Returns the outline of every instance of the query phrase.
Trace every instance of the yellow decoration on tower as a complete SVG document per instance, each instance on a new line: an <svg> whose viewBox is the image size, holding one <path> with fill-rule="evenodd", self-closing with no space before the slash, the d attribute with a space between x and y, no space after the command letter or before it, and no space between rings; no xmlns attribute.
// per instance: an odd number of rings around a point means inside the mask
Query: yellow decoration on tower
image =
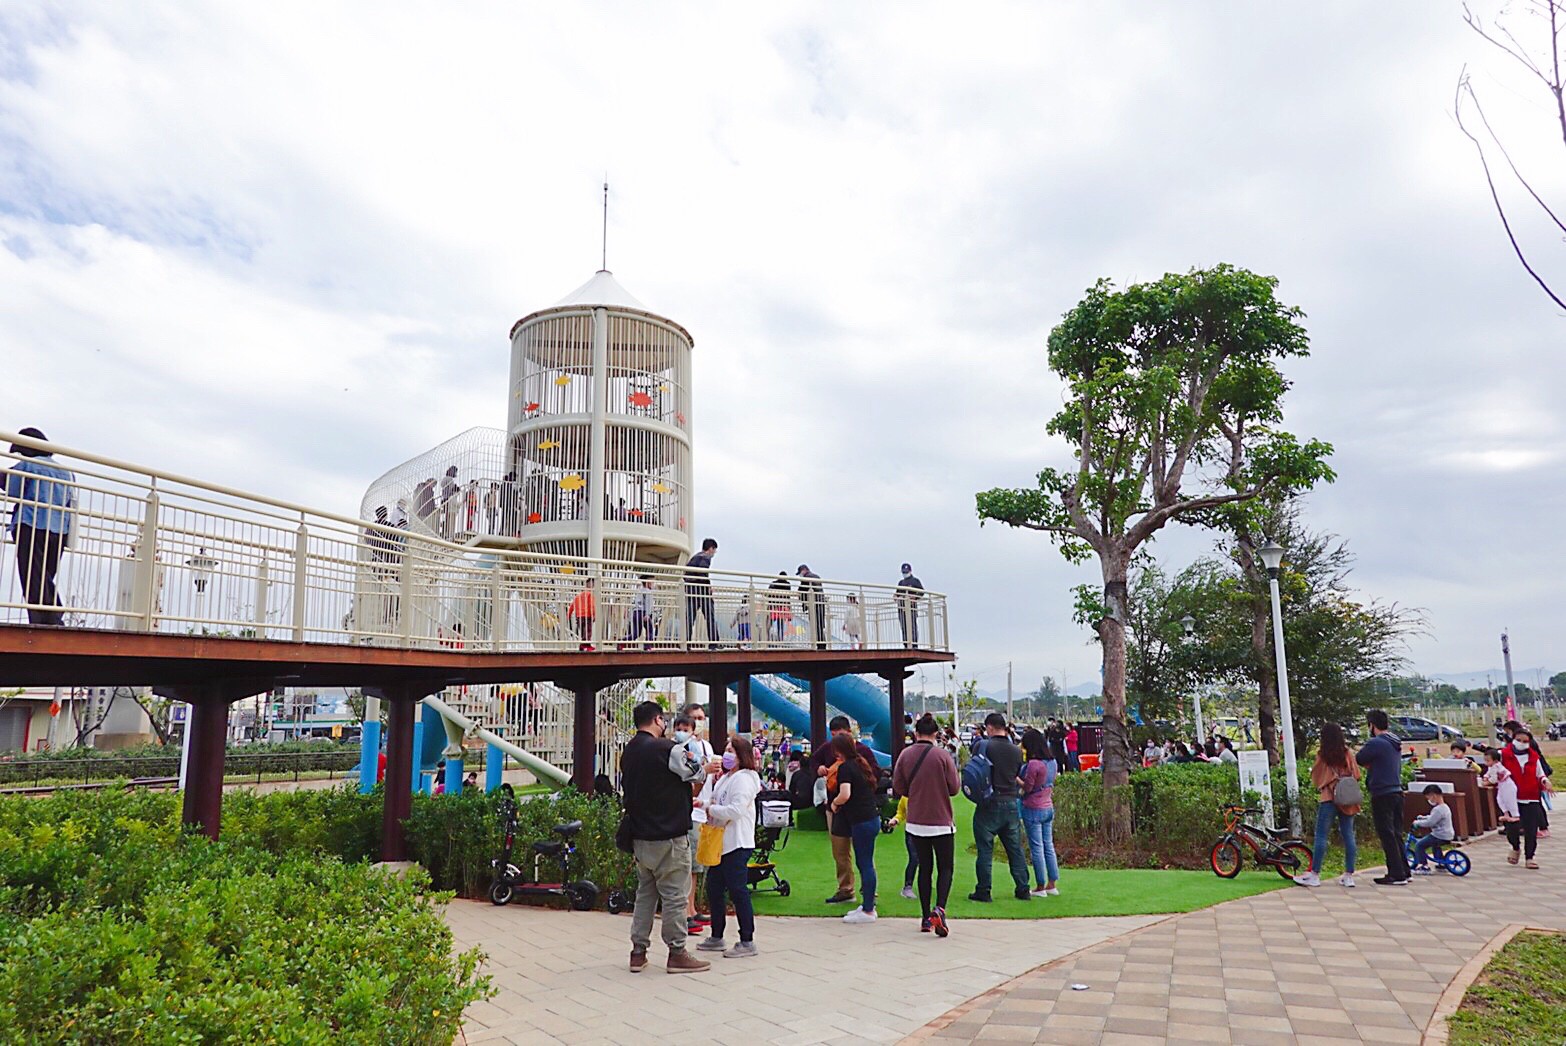
<svg viewBox="0 0 1566 1046"><path fill-rule="evenodd" d="M559 441L553 440L542 440L538 445L538 450L550 450L558 448L561 445Z"/></svg>
<svg viewBox="0 0 1566 1046"><path fill-rule="evenodd" d="M571 380L571 376L567 374L561 374L554 379L554 383L558 386L564 386L569 384Z"/></svg>
<svg viewBox="0 0 1566 1046"><path fill-rule="evenodd" d="M671 492L671 488L662 482L652 484L651 490L659 494L667 494Z"/></svg>
<svg viewBox="0 0 1566 1046"><path fill-rule="evenodd" d="M581 489L586 486L586 481L581 475L573 473L563 476L559 481L559 485L561 489L568 491L573 491Z"/></svg>

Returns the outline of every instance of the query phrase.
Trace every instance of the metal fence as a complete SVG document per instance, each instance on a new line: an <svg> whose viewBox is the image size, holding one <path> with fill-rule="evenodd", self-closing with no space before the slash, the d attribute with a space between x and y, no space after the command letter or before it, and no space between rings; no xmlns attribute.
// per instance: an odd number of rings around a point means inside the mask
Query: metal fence
<svg viewBox="0 0 1566 1046"><path fill-rule="evenodd" d="M470 547L427 535L332 514L1 432L0 441L54 453L52 457L0 455L7 479L0 501L9 545L0 556L0 624L39 620L75 627L413 648L525 652L593 648L900 649L949 650L947 603L941 593L830 579L809 579ZM68 471L66 476L41 475L40 464Z"/></svg>

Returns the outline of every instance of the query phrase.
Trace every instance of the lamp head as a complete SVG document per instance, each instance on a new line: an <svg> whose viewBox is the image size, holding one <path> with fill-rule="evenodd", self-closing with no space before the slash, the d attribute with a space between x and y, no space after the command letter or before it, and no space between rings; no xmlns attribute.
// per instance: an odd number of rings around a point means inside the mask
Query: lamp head
<svg viewBox="0 0 1566 1046"><path fill-rule="evenodd" d="M1193 636L1196 622L1195 618L1190 614L1186 614L1179 620L1185 635L1188 639Z"/></svg>
<svg viewBox="0 0 1566 1046"><path fill-rule="evenodd" d="M1281 567L1285 552L1284 548L1273 541L1269 539L1266 545L1257 550L1270 576L1276 577Z"/></svg>

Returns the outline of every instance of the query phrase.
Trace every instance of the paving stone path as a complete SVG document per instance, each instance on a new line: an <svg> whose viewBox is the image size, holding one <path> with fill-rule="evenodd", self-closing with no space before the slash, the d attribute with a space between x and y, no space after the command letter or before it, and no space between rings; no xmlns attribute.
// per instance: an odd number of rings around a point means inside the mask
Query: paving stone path
<svg viewBox="0 0 1566 1046"><path fill-rule="evenodd" d="M887 919L868 926L846 926L837 920L765 917L757 921L760 958L718 961L709 973L669 978L655 939L650 970L634 977L626 969L628 917L456 901L446 915L460 946L483 946L499 995L467 1010L464 1030L467 1043L647 1043L667 1040L794 1045L907 1041L927 1045L998 1041L1062 1044L1285 1044L1418 1043L1448 982L1505 923L1566 928L1566 878L1548 840L1541 845L1542 871L1506 865L1504 844L1494 837L1469 845L1474 871L1461 881L1440 873L1403 888L1374 887L1365 872L1358 887L1291 888L1180 916L958 922L945 942L918 933L912 921ZM680 1000L683 1017L648 999Z"/></svg>
<svg viewBox="0 0 1566 1046"><path fill-rule="evenodd" d="M1365 873L1354 890L1330 881L1318 889L1290 888L1167 919L1024 974L952 1010L909 1038L923 1046L994 1041L1112 1046L1163 1043L1331 1046L1363 1043L1419 1043L1443 991L1456 973L1508 922L1566 929L1566 876L1549 840L1541 842L1539 871L1507 865L1505 842L1493 837L1469 845L1472 873L1460 880L1439 872L1405 887L1377 887Z"/></svg>
<svg viewBox="0 0 1566 1046"><path fill-rule="evenodd" d="M762 955L741 961L717 958L710 972L675 977L665 974L656 925L649 969L635 976L627 971L629 917L454 901L446 914L460 947L481 946L489 955L486 967L499 992L495 999L469 1007L464 1016L467 1043L584 1044L635 1044L671 1041L735 1045L896 1042L961 1003L1044 963L1160 920L1163 916L958 921L945 941L917 931L917 920L887 919L866 926L847 926L836 918L759 918L756 939Z"/></svg>

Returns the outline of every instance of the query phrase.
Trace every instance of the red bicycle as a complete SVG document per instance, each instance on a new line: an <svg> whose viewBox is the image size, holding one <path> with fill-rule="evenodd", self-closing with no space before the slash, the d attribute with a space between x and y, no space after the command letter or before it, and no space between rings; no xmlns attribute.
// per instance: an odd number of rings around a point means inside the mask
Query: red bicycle
<svg viewBox="0 0 1566 1046"><path fill-rule="evenodd" d="M1221 878L1232 879L1238 875L1244 863L1242 844L1250 849L1258 868L1273 867L1285 880L1309 870L1312 854L1311 848L1285 829L1276 829L1244 821L1243 814L1262 814L1262 809L1240 805L1226 805L1222 807L1225 816L1225 830L1210 850L1210 864L1213 872Z"/></svg>

